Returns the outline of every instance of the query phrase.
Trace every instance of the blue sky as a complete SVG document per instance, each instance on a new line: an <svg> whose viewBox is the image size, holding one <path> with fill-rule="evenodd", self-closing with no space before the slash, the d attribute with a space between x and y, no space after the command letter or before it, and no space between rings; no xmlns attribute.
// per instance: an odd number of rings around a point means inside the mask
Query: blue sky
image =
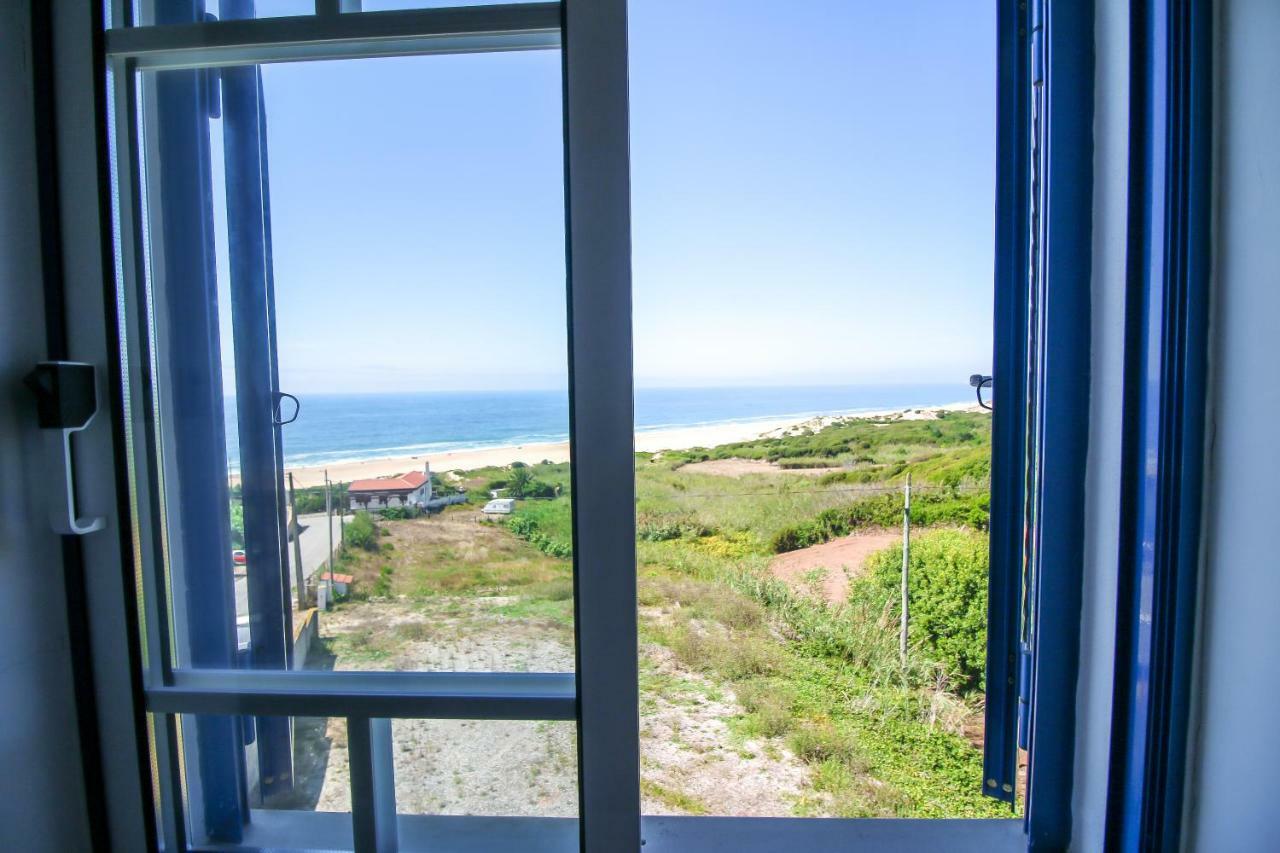
<svg viewBox="0 0 1280 853"><path fill-rule="evenodd" d="M994 15L991 2L808 0L788 4L713 0L634 0L631 4L631 134L636 372L642 386L958 381L990 365L994 130ZM540 52L277 65L265 69L282 385L301 392L556 388L565 382L564 239L559 55Z"/></svg>

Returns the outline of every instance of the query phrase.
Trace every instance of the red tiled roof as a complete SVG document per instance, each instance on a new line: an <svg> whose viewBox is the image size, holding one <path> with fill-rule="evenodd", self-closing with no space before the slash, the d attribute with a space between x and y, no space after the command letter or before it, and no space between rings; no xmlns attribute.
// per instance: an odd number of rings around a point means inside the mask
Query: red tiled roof
<svg viewBox="0 0 1280 853"><path fill-rule="evenodd" d="M427 480L426 473L419 471L412 471L406 474L394 477L354 480L348 487L348 492L410 492L422 486Z"/></svg>

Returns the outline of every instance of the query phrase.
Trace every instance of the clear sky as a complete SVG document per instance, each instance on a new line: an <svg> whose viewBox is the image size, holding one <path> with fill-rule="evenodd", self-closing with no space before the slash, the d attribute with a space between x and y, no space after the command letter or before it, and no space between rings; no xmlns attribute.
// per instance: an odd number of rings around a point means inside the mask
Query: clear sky
<svg viewBox="0 0 1280 853"><path fill-rule="evenodd" d="M631 147L636 369L640 385L803 384L956 381L990 366L994 171L994 3L949 0L746 2L742 0L631 0ZM274 65L264 69L282 385L303 392L561 387L565 380L564 225L559 55L555 51Z"/></svg>

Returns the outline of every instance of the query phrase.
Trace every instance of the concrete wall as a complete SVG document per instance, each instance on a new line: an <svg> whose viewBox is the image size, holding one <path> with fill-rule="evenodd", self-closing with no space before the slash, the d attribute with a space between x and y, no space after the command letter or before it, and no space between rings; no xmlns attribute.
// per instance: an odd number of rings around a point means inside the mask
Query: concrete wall
<svg viewBox="0 0 1280 853"><path fill-rule="evenodd" d="M0 641L0 765L5 775L0 798L0 850L69 851L91 850L74 702L60 540L51 531L43 501L30 501L28 495L43 494L47 474L42 437L36 428L33 400L20 381L37 361L47 358L38 223L29 21L27 3L0 3L0 114L0 483Z"/></svg>
<svg viewBox="0 0 1280 853"><path fill-rule="evenodd" d="M1276 533L1280 510L1280 371L1280 4L1272 0L1222 0L1219 10L1216 156L1218 161L1211 395L1212 418L1207 488L1198 710L1194 721L1187 838L1190 849L1226 852L1276 848L1276 801L1280 786L1280 564L1280 540Z"/></svg>

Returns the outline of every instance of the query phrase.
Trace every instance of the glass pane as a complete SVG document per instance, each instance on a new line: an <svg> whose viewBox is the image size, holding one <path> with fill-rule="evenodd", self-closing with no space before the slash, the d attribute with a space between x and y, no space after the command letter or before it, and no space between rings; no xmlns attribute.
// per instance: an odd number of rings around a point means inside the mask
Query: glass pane
<svg viewBox="0 0 1280 853"><path fill-rule="evenodd" d="M568 431L560 60L554 50L270 65L205 71L147 72L139 76L148 281L146 301L155 371L153 406L165 528L165 559L177 661L196 667L572 671L572 573Z"/></svg>
<svg viewBox="0 0 1280 853"><path fill-rule="evenodd" d="M991 415L976 403L968 376L989 373L992 355L995 25L990 4L808 2L781 6L637 0L630 10L641 709L642 794L646 813L795 816L1008 817L1008 807L980 796ZM911 482L908 652L899 652L905 496Z"/></svg>
<svg viewBox="0 0 1280 853"><path fill-rule="evenodd" d="M556 721L396 720L392 722L397 812L401 814L578 817L578 791L576 723Z"/></svg>
<svg viewBox="0 0 1280 853"><path fill-rule="evenodd" d="M304 838L315 838L328 827L339 832L324 839L325 849L352 849L349 840L344 848L340 838L350 838L350 794L345 721L341 718L306 717L236 717L182 714L178 719L184 776L185 810L189 836L198 842L236 842L244 840L245 828L258 812L310 813L318 818L294 826L306 832L291 839L291 844L301 846Z"/></svg>
<svg viewBox="0 0 1280 853"><path fill-rule="evenodd" d="M315 13L315 0L133 0L133 19L136 26L183 23L211 19L220 20L310 15ZM108 8L112 0L107 0Z"/></svg>

